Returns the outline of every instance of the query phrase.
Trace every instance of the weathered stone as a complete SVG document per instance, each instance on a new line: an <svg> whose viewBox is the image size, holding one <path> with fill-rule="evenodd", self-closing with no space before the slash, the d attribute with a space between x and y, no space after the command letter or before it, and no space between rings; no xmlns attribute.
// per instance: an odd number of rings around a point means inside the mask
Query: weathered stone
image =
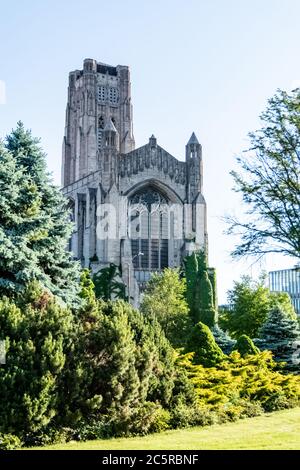
<svg viewBox="0 0 300 470"><path fill-rule="evenodd" d="M133 136L130 74L127 66L110 66L91 59L84 59L83 70L70 72L66 116L65 135L63 145L62 180L64 194L70 199L75 227L71 245L74 256L81 260L83 266L89 266L95 271L113 262L121 267L124 281L128 285L129 294L137 303L139 290L153 271L159 271L168 266L179 266L184 255L200 248L207 248L206 205L202 192L203 171L201 146L194 132L186 146L185 162L178 160L157 144L156 138L152 135L146 145L136 149ZM135 204L136 200L140 201L138 209ZM150 207L147 198L153 202Z"/></svg>

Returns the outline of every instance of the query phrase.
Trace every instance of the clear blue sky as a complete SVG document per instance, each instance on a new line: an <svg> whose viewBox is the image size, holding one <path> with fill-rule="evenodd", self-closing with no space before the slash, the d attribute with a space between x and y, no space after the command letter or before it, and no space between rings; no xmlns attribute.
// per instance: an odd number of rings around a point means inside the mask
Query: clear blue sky
<svg viewBox="0 0 300 470"><path fill-rule="evenodd" d="M232 180L228 173L234 166L235 156L247 146L247 132L259 127L258 115L264 108L267 100L279 87L288 90L300 83L299 47L300 43L300 0L123 0L106 1L98 0L45 0L5 1L0 2L1 23L0 32L0 79L6 83L6 104L0 105L0 136L5 136L20 118L39 137L48 155L48 164L56 182L60 183L61 146L63 134L68 72L81 67L83 59L89 57L114 65L123 64L131 67L134 114L134 131L137 146L143 145L154 132L158 143L179 159L184 159L185 144L194 130L203 146L204 166L204 191L208 206L210 263L218 268L219 299L223 303L226 299L225 292L242 273L254 274L260 267L248 268L252 261L232 263L229 256L234 240L223 234L224 224L219 218L227 212L242 210L238 196L231 191ZM262 267L269 269L292 266L292 260L273 257L264 261Z"/></svg>

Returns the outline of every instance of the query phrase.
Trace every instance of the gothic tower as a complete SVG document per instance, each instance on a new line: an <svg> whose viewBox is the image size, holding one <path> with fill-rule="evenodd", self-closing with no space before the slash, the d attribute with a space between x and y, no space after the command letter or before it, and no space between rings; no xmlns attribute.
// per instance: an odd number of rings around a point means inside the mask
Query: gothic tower
<svg viewBox="0 0 300 470"><path fill-rule="evenodd" d="M105 143L104 136L105 128L112 123L118 135L116 151L120 153L128 153L135 148L132 125L131 89L129 67L119 65L114 67L98 62L92 59L84 59L83 70L75 70L69 74L68 100L67 104L65 132L63 145L62 185L66 186L105 166L101 160L104 155L102 151Z"/></svg>
<svg viewBox="0 0 300 470"><path fill-rule="evenodd" d="M90 59L85 59L82 70L70 72L62 164L62 176L63 192L68 199L74 223L74 232L70 241L70 249L83 266L88 267L94 272L113 263L121 268L122 279L127 286L128 297L137 303L141 292L154 272L160 272L167 267L179 267L185 256L200 249L207 249L206 203L203 194L203 184L202 148L194 132L188 142L183 157L180 161L159 145L153 134L147 143L136 149L133 135L130 75L128 66L112 66Z"/></svg>

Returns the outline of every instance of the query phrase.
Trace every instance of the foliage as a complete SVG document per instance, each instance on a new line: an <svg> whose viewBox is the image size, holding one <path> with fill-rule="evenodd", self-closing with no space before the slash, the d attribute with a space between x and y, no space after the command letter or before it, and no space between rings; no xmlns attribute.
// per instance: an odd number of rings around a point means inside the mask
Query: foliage
<svg viewBox="0 0 300 470"><path fill-rule="evenodd" d="M218 310L218 305L217 286L217 276L216 269L214 268L208 268L207 273L208 271L208 277L212 287L213 295L213 305L214 309Z"/></svg>
<svg viewBox="0 0 300 470"><path fill-rule="evenodd" d="M249 276L243 276L239 282L235 282L232 290L228 291L228 300L230 307L229 309L220 313L219 323L224 329L229 331L235 339L244 334L252 338L257 336L259 330L265 321L270 310L275 306L282 306L289 317L296 318L295 312L287 293L279 293L271 292L265 285L264 276L257 281L252 280Z"/></svg>
<svg viewBox="0 0 300 470"><path fill-rule="evenodd" d="M99 270L93 277L93 281L95 288L95 292L96 298L101 299L107 301L115 299L126 299L126 287L124 283L120 281L121 275L118 267L114 263L110 263L110 265L106 267Z"/></svg>
<svg viewBox="0 0 300 470"><path fill-rule="evenodd" d="M294 257L300 258L300 226L299 222L300 204L300 174L299 170L300 162L300 88L289 93L279 90L269 101L265 112L261 116L263 126L260 130L250 133L250 148L245 156L238 158L238 162L241 168L241 172L231 172L235 182L235 190L241 194L245 203L248 207L246 220L242 221L229 216L226 221L230 224L229 233L241 234L241 242L233 252L233 256L237 257L279 252Z"/></svg>
<svg viewBox="0 0 300 470"><path fill-rule="evenodd" d="M170 418L170 411L179 398L185 403L190 403L196 398L184 372L175 367L175 353L155 318L148 319L123 300L106 302L90 297L90 283L87 271L84 271L82 283L85 301L75 316L53 296L42 289L38 283L33 283L13 301L4 297L0 302L0 340L5 339L7 352L6 365L0 368L0 385L2 397L0 404L0 433L12 433L21 438L27 445L44 444L62 439L79 438L80 432L87 434L91 426L104 436L112 436L151 432L168 428Z"/></svg>
<svg viewBox="0 0 300 470"><path fill-rule="evenodd" d="M179 270L169 268L160 273L154 273L147 285L140 307L141 311L146 317L150 318L155 317L160 324L166 336L174 346L179 347L184 345L188 332L191 327L187 303L185 299L186 285L185 279L180 277Z"/></svg>
<svg viewBox="0 0 300 470"><path fill-rule="evenodd" d="M0 433L0 450L14 450L19 448L22 446L22 442L21 441L17 436L10 434L4 434Z"/></svg>
<svg viewBox="0 0 300 470"><path fill-rule="evenodd" d="M222 351L215 341L213 335L208 326L200 322L194 326L187 341L186 350L188 352L194 352L193 361L196 364L201 364L205 367L210 367L215 365L222 361L225 357Z"/></svg>
<svg viewBox="0 0 300 470"><path fill-rule="evenodd" d="M235 344L235 342L217 323L211 330L212 332L217 345L220 347L223 352L223 353L227 355L231 353Z"/></svg>
<svg viewBox="0 0 300 470"><path fill-rule="evenodd" d="M216 301L216 287L214 282L215 292L213 289L209 276L209 269L207 263L207 256L202 250L197 253L194 253L186 257L184 261L185 273L187 286L186 295L192 321L195 325L200 321L211 327L215 325L217 317L217 312L215 303ZM211 275L215 280L215 275Z"/></svg>
<svg viewBox="0 0 300 470"><path fill-rule="evenodd" d="M73 318L71 312L59 304L51 294L42 290L36 282L29 285L22 297L18 297L16 303L6 298L0 299L0 339L6 341L6 365L0 368L0 387L1 391L0 412L0 432L16 434L20 437L41 430L51 422L57 413L58 389L67 354L70 353L73 335Z"/></svg>
<svg viewBox="0 0 300 470"><path fill-rule="evenodd" d="M215 424L218 422L218 418L217 414L213 412L206 407L199 406L197 405L189 406L184 403L180 402L172 409L171 420L171 424L172 428L183 428L191 426L206 426Z"/></svg>
<svg viewBox="0 0 300 470"><path fill-rule="evenodd" d="M234 351L227 360L219 363L214 367L209 368L194 364L191 353L178 358L178 364L188 371L188 375L194 386L197 394L199 406L205 406L217 413L220 418L223 413L225 422L231 416L243 417L255 411L255 406L252 412L251 407L256 404L267 411L297 406L300 401L300 377L293 375L284 375L278 371L278 364L273 360L270 352L266 351L253 355L248 355L242 358L238 352Z"/></svg>
<svg viewBox="0 0 300 470"><path fill-rule="evenodd" d="M288 293L286 292L270 292L269 295L270 304L269 305L269 310L271 310L277 307L281 308L290 319L297 320L297 315L296 313L290 297Z"/></svg>
<svg viewBox="0 0 300 470"><path fill-rule="evenodd" d="M300 332L298 321L288 317L282 308L277 307L271 310L266 321L259 332L259 338L256 342L262 350L271 350L275 359L286 363L286 368L295 371L300 372L299 362Z"/></svg>
<svg viewBox="0 0 300 470"><path fill-rule="evenodd" d="M214 449L222 451L231 449L232 451L250 449L259 449L264 451L264 455L268 457L266 450L282 449L299 450L300 418L300 408L286 409L260 416L263 410L259 408L259 404L250 404L249 414L251 418L244 419L224 425L219 423L214 426L197 427L192 429L178 429L173 431L142 437L132 437L120 439L102 439L95 442L71 442L67 444L58 444L48 447L44 450L81 450L108 451L117 450L121 453L126 449L144 450L157 449L172 450L176 449L201 451ZM208 424L214 424L212 416L217 414L206 409L202 422ZM184 427L194 425L188 423L184 426L180 424L176 427ZM193 409L189 416L193 419ZM179 418L186 413L179 413ZM251 419L255 415L257 419Z"/></svg>
<svg viewBox="0 0 300 470"><path fill-rule="evenodd" d="M248 355L254 355L259 353L260 352L258 348L256 347L251 338L250 338L246 335L241 335L237 340L237 341L234 347L234 350L238 351L242 357L244 357Z"/></svg>
<svg viewBox="0 0 300 470"><path fill-rule="evenodd" d="M159 412L159 404L165 411L169 408L177 393L188 397L189 391L174 365L174 352L155 318L148 319L126 302L119 300L107 302L99 301L87 304L81 311L79 320L80 324L76 350L67 363L63 382L62 396L69 396L68 403L63 402L60 414L66 417L64 425L77 427L80 422L89 423L93 420L102 422L101 428L106 436L125 435L138 432L137 421L143 421L143 429L154 429L153 415L162 416L163 411Z"/></svg>
<svg viewBox="0 0 300 470"><path fill-rule="evenodd" d="M66 200L59 189L53 185L46 171L45 162L45 156L38 144L38 139L33 138L30 131L25 131L23 124L18 122L17 128L7 137L6 145L0 144L0 294L12 296L23 290L27 283L33 280L38 280L44 287L70 304L77 303L79 271L78 263L72 260L70 254L65 249L72 231Z"/></svg>
<svg viewBox="0 0 300 470"><path fill-rule="evenodd" d="M95 286L92 280L90 270L86 268L82 270L80 278L80 289L79 296L86 301L91 302L95 302Z"/></svg>

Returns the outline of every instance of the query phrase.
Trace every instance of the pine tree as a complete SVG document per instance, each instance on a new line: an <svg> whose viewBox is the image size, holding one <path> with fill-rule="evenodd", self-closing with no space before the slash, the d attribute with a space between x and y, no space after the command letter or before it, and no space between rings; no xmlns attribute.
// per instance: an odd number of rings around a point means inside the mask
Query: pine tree
<svg viewBox="0 0 300 470"><path fill-rule="evenodd" d="M276 361L285 362L287 370L300 371L299 362L300 332L299 326L297 320L291 319L281 308L277 307L271 310L265 323L259 331L259 339L255 342L261 350L271 350Z"/></svg>
<svg viewBox="0 0 300 470"><path fill-rule="evenodd" d="M26 440L29 436L40 431L52 422L57 413L58 392L62 373L65 365L66 357L70 353L74 336L74 322L72 312L58 303L56 298L42 289L38 283L34 282L28 285L21 295L17 295L14 300L6 298L0 299L0 340L6 341L6 364L0 368L0 388L1 392L0 409L0 432L16 434ZM63 401L67 401L66 395Z"/></svg>
<svg viewBox="0 0 300 470"><path fill-rule="evenodd" d="M60 400L61 408L60 414L65 425L73 424L79 419L88 422L92 419L105 421L107 435L120 435L132 432L141 432L138 423L141 418L145 432L151 424L155 408L150 407L155 403L166 408L170 406L175 384L178 379L175 367L175 354L156 319L148 319L126 302L120 300L105 302L100 300L92 305L84 306L80 313L80 323L75 352L69 359L63 384L62 398L67 395L69 401ZM147 407L151 408L145 415Z"/></svg>
<svg viewBox="0 0 300 470"><path fill-rule="evenodd" d="M12 295L23 289L27 282L36 279L47 289L67 302L75 303L78 291L79 277L79 268L77 263L71 259L71 254L65 250L73 228L70 220L67 202L57 187L53 185L46 169L45 156L40 147L37 139L33 138L30 131L25 130L23 124L19 122L16 129L7 137L5 146L0 146L0 293Z"/></svg>

